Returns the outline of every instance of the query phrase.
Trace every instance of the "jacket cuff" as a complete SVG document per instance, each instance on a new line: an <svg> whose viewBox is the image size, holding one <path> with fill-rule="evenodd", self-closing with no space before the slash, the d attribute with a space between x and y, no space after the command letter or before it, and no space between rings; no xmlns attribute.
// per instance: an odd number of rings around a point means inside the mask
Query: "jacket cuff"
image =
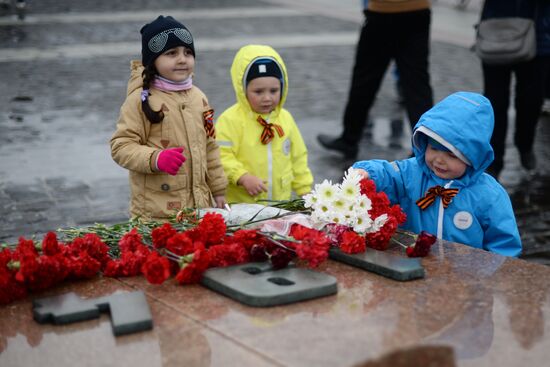
<svg viewBox="0 0 550 367"><path fill-rule="evenodd" d="M302 196L311 192L311 186L305 186L295 189L295 191L297 195Z"/></svg>
<svg viewBox="0 0 550 367"><path fill-rule="evenodd" d="M221 196L225 196L226 190L224 189L220 190L218 190L214 192L212 192L212 194L214 197Z"/></svg>
<svg viewBox="0 0 550 367"><path fill-rule="evenodd" d="M157 166L157 158L161 151L154 151L151 155L149 164L152 172L160 172L160 171Z"/></svg>
<svg viewBox="0 0 550 367"><path fill-rule="evenodd" d="M237 186L238 185L237 183L240 178L245 174L247 173L247 171L243 169L238 169L229 179L233 185Z"/></svg>

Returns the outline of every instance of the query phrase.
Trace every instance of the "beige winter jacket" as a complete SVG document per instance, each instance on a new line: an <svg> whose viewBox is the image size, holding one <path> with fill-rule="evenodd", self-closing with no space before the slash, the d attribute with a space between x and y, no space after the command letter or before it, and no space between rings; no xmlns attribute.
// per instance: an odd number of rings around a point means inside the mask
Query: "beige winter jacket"
<svg viewBox="0 0 550 367"><path fill-rule="evenodd" d="M150 89L149 103L153 110L164 110L164 118L162 122L152 125L143 113L141 107L142 75L143 67L139 61L133 61L131 65L131 77L128 84L127 97L121 108L116 130L110 141L112 158L121 166L129 170L129 178L131 191L130 206L130 216L151 219L165 219L173 215L180 209L188 207L213 207L213 196L224 195L227 183L220 160L219 150L215 139L207 136L204 126L204 112L211 109L206 97L197 87L193 86L190 90L179 92L164 92L154 88ZM186 160L175 177L156 169L156 157L161 150L174 147L183 147Z"/></svg>

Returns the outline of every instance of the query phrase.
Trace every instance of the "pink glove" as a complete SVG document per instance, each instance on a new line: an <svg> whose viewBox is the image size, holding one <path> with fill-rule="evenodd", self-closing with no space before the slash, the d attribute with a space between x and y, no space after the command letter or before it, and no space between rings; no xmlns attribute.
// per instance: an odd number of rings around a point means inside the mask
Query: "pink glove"
<svg viewBox="0 0 550 367"><path fill-rule="evenodd" d="M177 147L164 150L159 153L157 157L157 168L161 171L165 172L173 176L175 176L181 166L186 160L185 156L183 154L184 147Z"/></svg>

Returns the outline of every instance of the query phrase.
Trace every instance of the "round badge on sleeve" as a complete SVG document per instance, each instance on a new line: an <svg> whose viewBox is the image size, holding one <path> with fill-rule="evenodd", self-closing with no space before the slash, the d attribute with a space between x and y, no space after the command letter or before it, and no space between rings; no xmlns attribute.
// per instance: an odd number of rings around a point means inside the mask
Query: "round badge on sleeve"
<svg viewBox="0 0 550 367"><path fill-rule="evenodd" d="M283 143L283 152L285 155L289 155L290 153L291 144L290 139L286 139Z"/></svg>
<svg viewBox="0 0 550 367"><path fill-rule="evenodd" d="M465 211L460 211L455 214L453 218L453 222L456 228L463 230L467 229L471 226L473 222L473 218L471 214L469 212Z"/></svg>

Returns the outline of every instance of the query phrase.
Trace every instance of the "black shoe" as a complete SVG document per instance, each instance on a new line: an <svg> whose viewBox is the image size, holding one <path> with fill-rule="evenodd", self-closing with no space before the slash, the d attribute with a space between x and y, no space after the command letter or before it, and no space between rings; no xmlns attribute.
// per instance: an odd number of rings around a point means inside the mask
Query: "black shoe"
<svg viewBox="0 0 550 367"><path fill-rule="evenodd" d="M535 169L536 167L536 159L535 155L532 150L531 151L524 153L520 153L520 158L521 164L526 170L530 171Z"/></svg>
<svg viewBox="0 0 550 367"><path fill-rule="evenodd" d="M330 150L334 150L344 154L345 159L355 159L357 155L358 151L357 145L346 142L340 137L336 138L325 134L321 134L317 136L318 142L325 148Z"/></svg>

